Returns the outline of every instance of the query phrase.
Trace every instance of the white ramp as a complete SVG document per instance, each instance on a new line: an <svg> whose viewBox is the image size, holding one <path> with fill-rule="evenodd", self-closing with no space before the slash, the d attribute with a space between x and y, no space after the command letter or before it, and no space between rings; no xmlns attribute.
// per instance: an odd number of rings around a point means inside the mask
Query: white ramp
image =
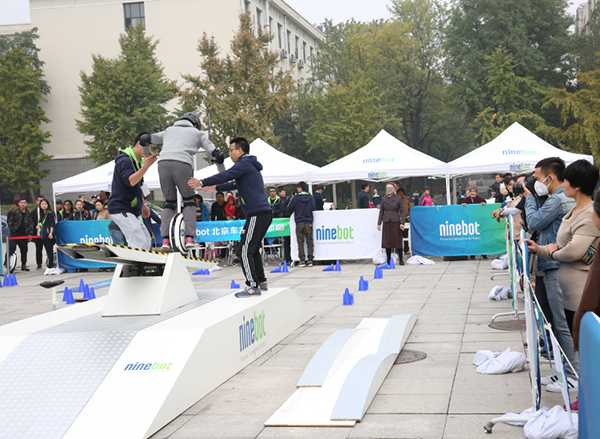
<svg viewBox="0 0 600 439"><path fill-rule="evenodd" d="M356 422L361 420L407 339L417 319L411 315L398 315L388 319L363 319L356 329L347 329L336 332L325 342L313 357L298 383L298 389L282 406L278 411L265 422L265 426L313 426L317 427L354 426Z"/></svg>

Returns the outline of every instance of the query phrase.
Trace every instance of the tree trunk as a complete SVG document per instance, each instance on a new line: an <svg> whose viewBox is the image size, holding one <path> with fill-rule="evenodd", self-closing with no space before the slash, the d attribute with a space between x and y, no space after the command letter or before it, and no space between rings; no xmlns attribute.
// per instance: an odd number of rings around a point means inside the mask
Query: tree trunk
<svg viewBox="0 0 600 439"><path fill-rule="evenodd" d="M32 203L36 201L36 197L34 192L32 188L29 188L29 194L32 201Z"/></svg>
<svg viewBox="0 0 600 439"><path fill-rule="evenodd" d="M357 208L357 199L356 186L356 182L355 180L351 180L351 192L352 208L355 209Z"/></svg>

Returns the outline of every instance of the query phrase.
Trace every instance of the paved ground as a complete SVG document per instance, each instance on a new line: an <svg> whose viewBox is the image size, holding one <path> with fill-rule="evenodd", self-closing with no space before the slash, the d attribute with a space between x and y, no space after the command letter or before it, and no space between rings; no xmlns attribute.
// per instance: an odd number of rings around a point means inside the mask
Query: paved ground
<svg viewBox="0 0 600 439"><path fill-rule="evenodd" d="M270 274L270 287L291 287L316 314L314 318L249 366L186 411L156 434L152 438L407 438L464 439L484 437L482 426L491 419L507 412L520 412L532 405L528 372L496 376L478 375L472 362L475 352L480 349L523 351L524 333L493 330L488 325L491 315L510 310L510 301L496 302L487 298L490 289L497 284L508 285L507 276L492 282L490 261L446 262L436 258L436 264L428 266L407 266L385 271L383 279L370 282L370 291L358 292L358 278L373 279L373 264L343 263L341 273L322 272L323 267L295 268L286 274ZM419 362L394 366L375 398L364 419L353 428L265 428L263 424L296 389L295 385L312 356L329 335L341 328L354 328L364 317L384 317L410 313L416 315L418 320L404 348L426 352L428 358ZM17 271L18 287L0 288L0 325L52 310L50 292L37 285L48 278L37 271L22 274ZM198 289L229 287L232 278L239 282L242 277L240 268L228 267L209 276L193 276ZM90 272L49 277L64 279L68 287L77 287L82 276L88 284L109 280L113 274ZM499 424L494 428L493 439L524 438L522 428ZM562 403L561 395L543 392L541 405L549 407ZM346 287L355 292L355 305L342 306L342 294ZM101 288L95 293L99 296L108 293L108 288ZM542 374L548 374L548 364L543 363Z"/></svg>

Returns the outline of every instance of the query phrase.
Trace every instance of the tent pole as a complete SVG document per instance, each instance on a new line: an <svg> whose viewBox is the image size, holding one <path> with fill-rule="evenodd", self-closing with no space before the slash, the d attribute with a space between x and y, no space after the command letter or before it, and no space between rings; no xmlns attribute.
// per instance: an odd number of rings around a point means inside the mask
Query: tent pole
<svg viewBox="0 0 600 439"><path fill-rule="evenodd" d="M456 178L458 177L454 176L452 179L453 183L453 187L452 196L453 204L455 204L457 203L457 199L456 194L457 189L456 182L457 184Z"/></svg>
<svg viewBox="0 0 600 439"><path fill-rule="evenodd" d="M451 196L450 191L451 193L450 179L449 174L446 174L445 178L446 184L446 197L447 205L450 205L451 203Z"/></svg>
<svg viewBox="0 0 600 439"><path fill-rule="evenodd" d="M332 186L332 191L333 203L334 209L337 209L337 192L336 183L333 183Z"/></svg>
<svg viewBox="0 0 600 439"><path fill-rule="evenodd" d="M308 185L309 189L309 191L312 195L313 193L313 186L312 181L309 181Z"/></svg>

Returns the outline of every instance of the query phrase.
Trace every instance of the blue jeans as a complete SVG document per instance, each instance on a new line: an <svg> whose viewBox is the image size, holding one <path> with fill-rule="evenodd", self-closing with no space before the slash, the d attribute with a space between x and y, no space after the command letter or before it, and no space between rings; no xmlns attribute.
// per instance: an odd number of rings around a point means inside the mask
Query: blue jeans
<svg viewBox="0 0 600 439"><path fill-rule="evenodd" d="M114 244L119 245L126 246L126 242L123 233L119 230L113 229L109 229L109 232Z"/></svg>
<svg viewBox="0 0 600 439"><path fill-rule="evenodd" d="M558 333L558 340L560 345L566 356L573 366L577 374L579 369L579 356L574 349L574 345L567 321L563 304L562 291L559 284L558 275L558 269L545 270L544 282L549 303L552 313L555 332ZM565 367L567 375L572 378L576 376L565 361Z"/></svg>

